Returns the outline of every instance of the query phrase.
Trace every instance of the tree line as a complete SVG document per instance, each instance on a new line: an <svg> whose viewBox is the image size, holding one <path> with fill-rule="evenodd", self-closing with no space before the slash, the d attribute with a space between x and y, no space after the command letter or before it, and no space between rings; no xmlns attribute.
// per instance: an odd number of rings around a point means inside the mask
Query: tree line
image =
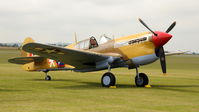
<svg viewBox="0 0 199 112"><path fill-rule="evenodd" d="M0 43L0 47L21 47L22 43ZM70 44L71 43L48 43L48 45L52 45L57 46L64 47Z"/></svg>

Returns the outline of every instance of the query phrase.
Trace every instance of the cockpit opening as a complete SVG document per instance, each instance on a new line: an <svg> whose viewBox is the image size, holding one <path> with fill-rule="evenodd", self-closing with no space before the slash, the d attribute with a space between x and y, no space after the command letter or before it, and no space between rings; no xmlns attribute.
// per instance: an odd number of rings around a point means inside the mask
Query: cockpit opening
<svg viewBox="0 0 199 112"><path fill-rule="evenodd" d="M90 42L89 49L91 49L99 46L98 45L96 38L92 36L91 38L90 36Z"/></svg>

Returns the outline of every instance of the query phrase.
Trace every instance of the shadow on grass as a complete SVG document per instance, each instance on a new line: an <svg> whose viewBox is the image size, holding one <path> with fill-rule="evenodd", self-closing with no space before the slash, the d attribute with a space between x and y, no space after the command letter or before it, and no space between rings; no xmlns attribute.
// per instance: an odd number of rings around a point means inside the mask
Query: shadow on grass
<svg viewBox="0 0 199 112"><path fill-rule="evenodd" d="M101 84L96 82L88 82L74 81L79 84L65 86L61 87L54 87L57 89L100 89L101 88Z"/></svg>
<svg viewBox="0 0 199 112"><path fill-rule="evenodd" d="M181 87L179 88L184 87L182 88L187 87L199 87L199 85L153 85L151 86L159 88L164 87Z"/></svg>
<svg viewBox="0 0 199 112"><path fill-rule="evenodd" d="M54 81L52 82L57 81L74 81L75 82L77 80L69 79L53 79L49 81L49 82ZM47 81L48 82L47 80L43 79L29 79L32 81Z"/></svg>
<svg viewBox="0 0 199 112"><path fill-rule="evenodd" d="M56 89L100 89L104 88L102 87L100 82L87 82L71 79L54 79L50 81L49 82L53 81L51 82L61 81L74 82L78 84L69 85L60 87L53 87ZM171 91L182 92L195 93L199 93L199 91L193 90L188 89L191 88L195 88L199 87L199 85L150 85L152 86L151 88L147 88L147 89L151 89ZM132 88L134 89L138 89L141 87L137 87L134 85L120 84L116 84L117 88L122 89ZM45 81L47 80L41 79L32 79L32 81Z"/></svg>
<svg viewBox="0 0 199 112"><path fill-rule="evenodd" d="M199 85L152 85L152 88L155 89L163 90L172 91L180 92L195 93L199 93L199 91L195 91L198 90ZM187 90L191 88L198 88L194 90Z"/></svg>
<svg viewBox="0 0 199 112"><path fill-rule="evenodd" d="M65 89L70 88L78 88L76 89L81 88L91 88L89 87L96 88L102 88L101 83L99 82L87 82L71 79L54 79L46 82L51 82L52 81L53 82L60 81L73 82L80 83L77 85L78 84L74 85L75 84L71 85L73 84L67 86L61 87L59 88L67 88ZM134 85L132 85L120 84L115 85L120 88L138 88ZM41 82L45 81L44 82L47 80L41 79L31 79L31 81L43 81Z"/></svg>
<svg viewBox="0 0 199 112"><path fill-rule="evenodd" d="M29 90L22 90L10 89L0 89L0 92L20 92L31 91Z"/></svg>
<svg viewBox="0 0 199 112"><path fill-rule="evenodd" d="M152 85L152 87L150 88L146 88L147 89L154 89L159 90L172 91L179 92L194 93L199 93L199 91L196 91L199 89L194 90L190 90L190 88L198 88L199 86L199 85ZM60 87L54 87L57 89L102 89L101 83L93 82L87 82L75 81L81 84L77 85L71 85ZM116 88L123 89L131 88L134 89L140 89L140 87L136 87L135 85L119 84L115 85L118 87ZM146 89L144 88L142 88L142 89Z"/></svg>

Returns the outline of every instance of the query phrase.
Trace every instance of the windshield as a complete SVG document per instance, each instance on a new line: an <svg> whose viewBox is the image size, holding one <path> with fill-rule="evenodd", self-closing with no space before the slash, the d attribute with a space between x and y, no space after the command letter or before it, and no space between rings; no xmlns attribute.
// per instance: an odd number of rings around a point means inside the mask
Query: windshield
<svg viewBox="0 0 199 112"><path fill-rule="evenodd" d="M99 44L101 44L105 43L110 40L112 39L108 37L104 34L104 35L101 36L99 40Z"/></svg>

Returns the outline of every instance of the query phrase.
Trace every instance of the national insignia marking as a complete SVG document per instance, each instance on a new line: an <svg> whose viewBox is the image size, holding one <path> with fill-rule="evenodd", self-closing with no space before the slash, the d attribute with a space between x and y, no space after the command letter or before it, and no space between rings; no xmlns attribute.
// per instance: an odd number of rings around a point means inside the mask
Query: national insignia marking
<svg viewBox="0 0 199 112"><path fill-rule="evenodd" d="M35 50L40 51L45 50L42 48L35 48Z"/></svg>
<svg viewBox="0 0 199 112"><path fill-rule="evenodd" d="M45 52L49 54L57 52L54 50L56 49L47 49L42 52Z"/></svg>

